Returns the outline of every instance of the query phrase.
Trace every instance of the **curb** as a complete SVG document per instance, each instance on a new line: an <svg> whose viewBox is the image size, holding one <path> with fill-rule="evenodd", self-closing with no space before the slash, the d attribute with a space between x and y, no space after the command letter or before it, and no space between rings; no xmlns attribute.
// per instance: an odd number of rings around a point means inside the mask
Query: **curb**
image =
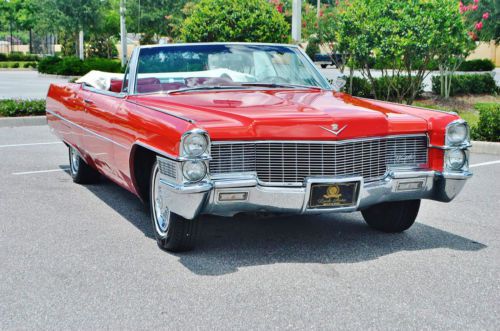
<svg viewBox="0 0 500 331"><path fill-rule="evenodd" d="M25 117L16 117L8 118L10 117L4 118L0 118L0 128L11 127L33 126L46 125L47 121L46 116L29 116Z"/></svg>
<svg viewBox="0 0 500 331"><path fill-rule="evenodd" d="M61 79L65 79L69 80L77 78L79 78L82 76L72 76L62 75L50 74L46 74L38 72L38 77L52 78Z"/></svg>
<svg viewBox="0 0 500 331"><path fill-rule="evenodd" d="M500 142L492 142L476 141L472 141L472 146L471 151L475 153L490 154L496 155L500 155Z"/></svg>

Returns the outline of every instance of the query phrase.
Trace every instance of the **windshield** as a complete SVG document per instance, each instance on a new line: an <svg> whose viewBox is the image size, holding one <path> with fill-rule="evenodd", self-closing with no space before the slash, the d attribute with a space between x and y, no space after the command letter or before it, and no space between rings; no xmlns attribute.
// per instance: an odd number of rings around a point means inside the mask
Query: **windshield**
<svg viewBox="0 0 500 331"><path fill-rule="evenodd" d="M298 49L281 45L233 44L215 44L193 45L186 44L160 47L144 48L140 50L138 61L136 88L136 93L150 93L168 91L209 89L214 88L242 88L275 87L300 88L309 87L330 89L329 85L316 69Z"/></svg>

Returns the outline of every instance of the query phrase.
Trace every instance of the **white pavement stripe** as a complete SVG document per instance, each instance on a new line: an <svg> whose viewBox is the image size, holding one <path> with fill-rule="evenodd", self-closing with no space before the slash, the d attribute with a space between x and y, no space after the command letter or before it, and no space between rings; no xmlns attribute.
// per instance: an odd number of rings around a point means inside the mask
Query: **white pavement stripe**
<svg viewBox="0 0 500 331"><path fill-rule="evenodd" d="M496 160L498 161L493 161L481 163L475 164L468 166L471 168L482 166L490 165L495 164L500 164L500 160Z"/></svg>
<svg viewBox="0 0 500 331"><path fill-rule="evenodd" d="M20 172L12 173L12 175L27 175L31 174L46 173L54 172L65 171L69 169L70 168L61 168L57 169L43 170L38 171L34 171Z"/></svg>
<svg viewBox="0 0 500 331"><path fill-rule="evenodd" d="M60 144L63 142L59 141L54 141L56 142L50 142L34 143L18 144L4 145L0 145L0 148L17 147L31 146L44 145Z"/></svg>

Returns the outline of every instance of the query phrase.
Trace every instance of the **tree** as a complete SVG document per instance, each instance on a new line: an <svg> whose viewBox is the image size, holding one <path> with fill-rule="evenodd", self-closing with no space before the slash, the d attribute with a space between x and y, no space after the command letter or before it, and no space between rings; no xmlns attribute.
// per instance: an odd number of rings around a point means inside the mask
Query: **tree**
<svg viewBox="0 0 500 331"><path fill-rule="evenodd" d="M290 27L281 14L266 0L202 0L193 7L191 15L184 21L181 31L181 39L187 42L235 41L248 42L268 42L275 43L288 42Z"/></svg>
<svg viewBox="0 0 500 331"><path fill-rule="evenodd" d="M183 11L184 6L188 3L188 0L129 0L127 3L127 23L129 31L142 34L141 43L156 43L161 36L169 36L174 38L178 36L180 32L179 26L180 26L185 17Z"/></svg>
<svg viewBox="0 0 500 331"><path fill-rule="evenodd" d="M479 40L487 42L494 40L497 44L500 43L500 0L464 0L459 2L459 11L464 16L470 36L475 40Z"/></svg>
<svg viewBox="0 0 500 331"><path fill-rule="evenodd" d="M399 102L412 103L417 95L424 79L429 73L429 64L431 60L436 59L443 63L456 56L466 54L470 46L470 39L467 34L455 0L430 0L424 1L412 0L402 1L380 0L349 0L338 14L339 23L337 33L338 46L342 51L351 55L352 59L359 67L363 75L371 82L374 87L376 83L371 71L371 58L375 57L378 63L383 64L382 77L385 91L383 96L373 88L372 92L376 98L386 98L391 95Z"/></svg>

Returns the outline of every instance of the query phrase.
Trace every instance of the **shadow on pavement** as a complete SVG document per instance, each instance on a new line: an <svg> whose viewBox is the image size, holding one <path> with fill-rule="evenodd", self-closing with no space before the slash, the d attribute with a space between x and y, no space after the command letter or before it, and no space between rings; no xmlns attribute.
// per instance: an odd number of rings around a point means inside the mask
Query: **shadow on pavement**
<svg viewBox="0 0 500 331"><path fill-rule="evenodd" d="M385 234L370 229L363 221L360 213L345 214L309 215L266 218L258 218L250 216L239 216L232 218L204 216L200 219L202 223L197 248L193 251L176 255L184 266L194 273L201 275L219 275L236 272L239 268L243 267L281 263L353 263L371 260L401 251L415 251L442 248L464 251L479 251L487 246L458 235L417 222L408 232L397 234ZM150 238L154 238L148 212L136 196L104 179L100 184L86 186L89 190Z"/></svg>

